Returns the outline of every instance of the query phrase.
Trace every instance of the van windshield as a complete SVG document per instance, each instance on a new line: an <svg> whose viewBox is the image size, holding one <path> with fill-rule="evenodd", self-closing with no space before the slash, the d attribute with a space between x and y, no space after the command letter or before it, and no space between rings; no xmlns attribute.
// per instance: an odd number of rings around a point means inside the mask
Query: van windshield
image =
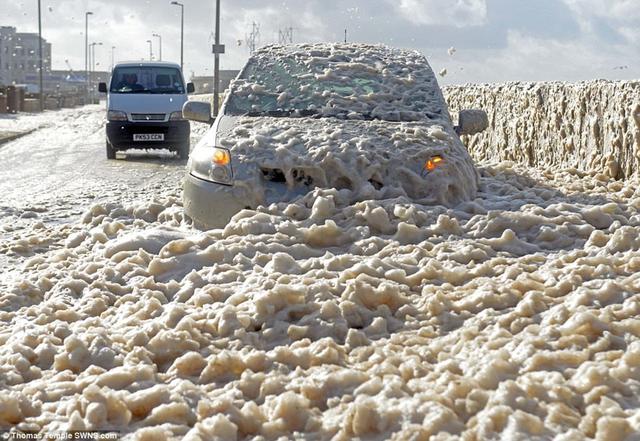
<svg viewBox="0 0 640 441"><path fill-rule="evenodd" d="M139 66L133 66L129 67L117 67L112 74L110 93L135 93L158 94L185 94L184 84L179 69L171 67Z"/></svg>

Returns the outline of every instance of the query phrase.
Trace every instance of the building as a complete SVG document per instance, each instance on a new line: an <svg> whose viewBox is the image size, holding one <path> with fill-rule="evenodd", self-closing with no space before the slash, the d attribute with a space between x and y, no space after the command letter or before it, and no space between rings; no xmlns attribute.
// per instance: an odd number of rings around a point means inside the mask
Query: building
<svg viewBox="0 0 640 441"><path fill-rule="evenodd" d="M38 75L39 63L39 39L38 34L32 33L18 33L15 27L5 26L0 26L0 85L23 84L29 84L31 80L27 81L27 76ZM51 44L42 39L43 61L43 70L45 74L51 72ZM37 88L38 81L34 84Z"/></svg>
<svg viewBox="0 0 640 441"><path fill-rule="evenodd" d="M194 84L195 89L196 93L213 93L213 76L193 76L190 81ZM224 91L228 88L231 81L236 78L239 72L238 70L220 70L220 92Z"/></svg>

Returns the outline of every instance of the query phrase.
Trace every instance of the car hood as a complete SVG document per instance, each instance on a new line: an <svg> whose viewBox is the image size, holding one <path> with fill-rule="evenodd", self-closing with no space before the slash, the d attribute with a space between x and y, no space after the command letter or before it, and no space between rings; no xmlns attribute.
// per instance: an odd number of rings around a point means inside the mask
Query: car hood
<svg viewBox="0 0 640 441"><path fill-rule="evenodd" d="M287 188L279 192L280 199L287 199L294 193L305 193L315 187L345 189L350 190L354 199L403 196L422 203L452 205L475 197L478 184L478 174L466 149L448 122L443 119L406 122L343 120L332 118L317 118L230 117L222 116L200 145L225 147L230 150L234 172L234 186L242 187L255 206L278 200L269 196L269 188L278 184ZM440 166L431 172L425 169L426 162L436 156L443 158Z"/></svg>
<svg viewBox="0 0 640 441"><path fill-rule="evenodd" d="M114 110L123 111L127 113L169 113L175 111L181 111L183 105L187 100L187 96L180 94L146 94L138 93L120 94L115 93L109 94L108 101L108 110Z"/></svg>

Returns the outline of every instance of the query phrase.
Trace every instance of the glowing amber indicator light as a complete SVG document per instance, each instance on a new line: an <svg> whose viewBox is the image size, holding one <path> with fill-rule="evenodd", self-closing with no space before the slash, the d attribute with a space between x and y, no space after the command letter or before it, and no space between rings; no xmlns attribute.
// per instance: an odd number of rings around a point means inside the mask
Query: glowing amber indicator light
<svg viewBox="0 0 640 441"><path fill-rule="evenodd" d="M428 172L430 172L434 170L444 162L443 158L440 156L435 156L426 161L425 168Z"/></svg>
<svg viewBox="0 0 640 441"><path fill-rule="evenodd" d="M223 166L229 165L230 161L230 155L228 151L218 149L214 153L212 160L212 162L218 165Z"/></svg>

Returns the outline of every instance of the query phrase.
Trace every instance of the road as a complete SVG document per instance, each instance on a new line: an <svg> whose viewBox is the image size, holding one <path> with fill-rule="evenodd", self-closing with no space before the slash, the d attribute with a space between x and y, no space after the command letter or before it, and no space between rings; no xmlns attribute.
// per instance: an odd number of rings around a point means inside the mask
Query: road
<svg viewBox="0 0 640 441"><path fill-rule="evenodd" d="M28 117L20 127L39 127L37 131L0 148L0 229L0 363L0 425L15 424L43 432L119 429L127 441L143 431L148 439L211 439L225 432L225 439L279 439L297 431L305 439L428 439L557 439L618 439L640 432L640 327L640 186L637 180L615 181L601 174L566 170L541 170L512 163L479 164L480 188L476 198L453 207L427 206L402 198L343 202L335 189L317 189L288 204L275 204L235 217L225 229L199 232L184 222L179 196L184 163L165 155L134 154L113 162L104 158L102 109L98 106Z"/></svg>
<svg viewBox="0 0 640 441"><path fill-rule="evenodd" d="M68 109L36 115L6 116L0 123L0 128L36 129L33 133L0 146L0 242L0 264L7 264L25 257L11 251L3 243L31 237L34 229L50 228L78 217L94 204L110 202L128 203L140 197L178 195L186 161L181 161L173 154L164 150L156 152L133 151L118 155L118 160L107 160L105 155L104 114L104 105L94 105L73 109ZM206 127L200 125L194 128L193 146Z"/></svg>

